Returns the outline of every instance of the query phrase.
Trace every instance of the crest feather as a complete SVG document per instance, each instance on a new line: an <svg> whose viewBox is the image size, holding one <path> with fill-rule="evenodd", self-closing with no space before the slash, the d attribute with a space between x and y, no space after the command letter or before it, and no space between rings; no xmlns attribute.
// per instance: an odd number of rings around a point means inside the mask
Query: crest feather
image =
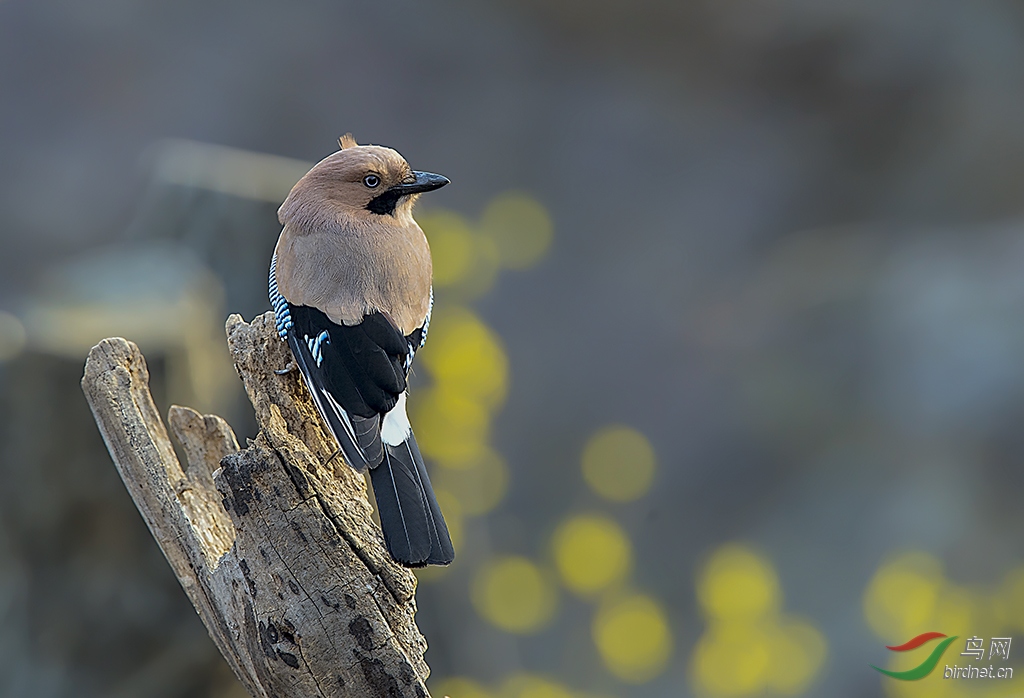
<svg viewBox="0 0 1024 698"><path fill-rule="evenodd" d="M351 133L347 133L339 138L339 144L342 150L354 147L358 145L356 141Z"/></svg>

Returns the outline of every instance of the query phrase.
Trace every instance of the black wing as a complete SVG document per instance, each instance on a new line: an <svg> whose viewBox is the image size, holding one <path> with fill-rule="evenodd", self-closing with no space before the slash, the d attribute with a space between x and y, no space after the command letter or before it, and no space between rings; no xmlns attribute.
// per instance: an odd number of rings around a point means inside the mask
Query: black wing
<svg viewBox="0 0 1024 698"><path fill-rule="evenodd" d="M362 323L352 326L337 325L317 308L288 305L293 325L286 336L301 372L323 416L328 423L349 463L360 470L378 465L383 455L380 434L382 416L391 411L406 388L406 362L409 351L409 343L382 313L377 312L365 317Z"/></svg>

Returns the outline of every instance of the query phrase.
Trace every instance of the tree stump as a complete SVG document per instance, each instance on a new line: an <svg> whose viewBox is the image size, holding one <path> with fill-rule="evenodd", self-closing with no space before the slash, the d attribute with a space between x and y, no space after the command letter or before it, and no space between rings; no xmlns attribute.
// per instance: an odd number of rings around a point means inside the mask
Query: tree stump
<svg viewBox="0 0 1024 698"><path fill-rule="evenodd" d="M335 448L296 370L277 375L292 359L286 344L278 338L272 312L246 323L236 314L228 318L226 328L233 361L255 410L261 433L241 451L230 426L217 415L201 415L186 407L171 406L168 421L188 460L186 469L179 463L149 391L146 362L135 344L120 338L106 339L90 350L81 385L116 467L149 528L220 651L250 694L257 698L297 698L355 696L428 698L426 644L415 623L415 576L390 558L366 497L365 479L337 457L328 465Z"/></svg>

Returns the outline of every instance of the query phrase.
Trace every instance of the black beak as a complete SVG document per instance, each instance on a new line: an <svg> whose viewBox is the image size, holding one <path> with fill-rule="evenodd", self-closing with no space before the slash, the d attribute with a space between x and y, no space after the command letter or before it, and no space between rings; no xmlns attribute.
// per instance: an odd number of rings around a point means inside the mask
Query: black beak
<svg viewBox="0 0 1024 698"><path fill-rule="evenodd" d="M396 185L390 188L389 191L396 192L403 196L408 194L421 193L436 190L450 183L449 179L441 175L425 172L413 171L415 180L410 183Z"/></svg>
<svg viewBox="0 0 1024 698"><path fill-rule="evenodd" d="M438 189L450 183L446 177L431 173L414 171L413 174L415 178L412 182L394 185L370 201L366 208L374 213L382 215L392 215L399 199L404 196L426 192Z"/></svg>

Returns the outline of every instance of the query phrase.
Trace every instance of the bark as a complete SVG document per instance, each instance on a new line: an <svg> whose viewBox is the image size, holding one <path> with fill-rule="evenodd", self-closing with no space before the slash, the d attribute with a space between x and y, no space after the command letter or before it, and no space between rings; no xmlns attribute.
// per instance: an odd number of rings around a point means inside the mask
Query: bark
<svg viewBox="0 0 1024 698"><path fill-rule="evenodd" d="M297 371L274 373L289 366L290 350L277 336L271 312L248 324L235 314L227 320L228 343L236 367L255 410L261 433L241 451L230 427L223 419L173 405L167 420L188 461L181 466L149 392L146 363L135 344L120 338L103 339L89 354L81 384L118 471L149 528L220 651L250 694L257 698L293 698L348 696L429 697L424 683L430 671L423 657L427 646L414 621L416 577L390 559L366 498L365 479L334 455L334 440L325 430Z"/></svg>

